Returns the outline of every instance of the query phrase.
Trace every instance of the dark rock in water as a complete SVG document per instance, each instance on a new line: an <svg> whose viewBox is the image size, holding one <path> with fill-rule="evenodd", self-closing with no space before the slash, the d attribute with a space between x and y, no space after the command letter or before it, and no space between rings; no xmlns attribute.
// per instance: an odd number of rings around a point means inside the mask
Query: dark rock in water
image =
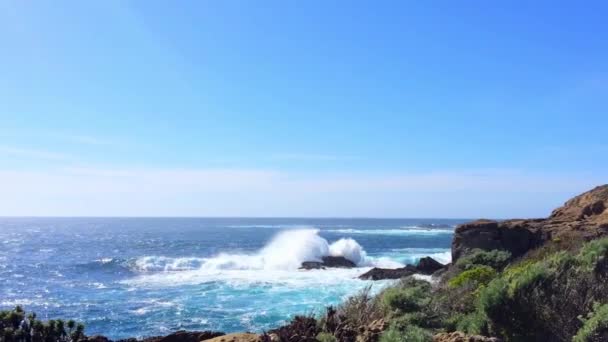
<svg viewBox="0 0 608 342"><path fill-rule="evenodd" d="M420 260L418 266L409 264L402 268L392 269L378 268L374 268L358 277L361 279L369 280L398 279L416 274L430 275L444 268L445 266L430 257L425 257Z"/></svg>
<svg viewBox="0 0 608 342"><path fill-rule="evenodd" d="M358 277L361 279L368 280L398 279L409 276L419 272L416 266L412 265L407 265L402 268L392 269L378 268L374 268Z"/></svg>
<svg viewBox="0 0 608 342"><path fill-rule="evenodd" d="M309 270L314 269L323 269L325 268L323 263L322 262L312 261L306 261L304 262L303 262L300 268L301 269Z"/></svg>
<svg viewBox="0 0 608 342"><path fill-rule="evenodd" d="M226 335L222 332L206 331L199 332L183 331L178 331L166 336L151 337L143 339L142 342L198 342L210 339L216 337ZM103 342L102 340L98 342Z"/></svg>
<svg viewBox="0 0 608 342"><path fill-rule="evenodd" d="M430 275L441 269L445 267L445 266L434 259L430 257L423 257L425 258L421 258L417 266L416 267L419 273L427 275Z"/></svg>
<svg viewBox="0 0 608 342"><path fill-rule="evenodd" d="M356 267L356 264L350 260L342 256L323 256L321 262L317 261L307 261L303 262L300 268L301 269L309 270L314 269L336 268L351 268Z"/></svg>
<svg viewBox="0 0 608 342"><path fill-rule="evenodd" d="M352 261L342 256L324 256L323 258L322 256L323 266L328 267L350 268L356 267L356 264Z"/></svg>

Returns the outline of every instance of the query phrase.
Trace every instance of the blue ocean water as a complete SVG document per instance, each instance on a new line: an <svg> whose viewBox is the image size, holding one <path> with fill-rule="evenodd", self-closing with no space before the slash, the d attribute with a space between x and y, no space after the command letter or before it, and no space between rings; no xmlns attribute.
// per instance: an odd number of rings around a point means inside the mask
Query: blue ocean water
<svg viewBox="0 0 608 342"><path fill-rule="evenodd" d="M454 226L465 220L427 219L310 219L212 218L0 218L0 309L11 308L18 304L44 318L74 319L85 323L87 334L103 334L114 339L164 334L177 330L261 331L276 327L298 313L318 312L327 305L337 303L372 283L356 279L372 266L395 267L414 262L421 257L430 255L443 262L449 262L449 249ZM297 268L302 261L313 260L327 254L346 256L359 264L357 268L304 271ZM375 282L372 289L380 289L386 282Z"/></svg>

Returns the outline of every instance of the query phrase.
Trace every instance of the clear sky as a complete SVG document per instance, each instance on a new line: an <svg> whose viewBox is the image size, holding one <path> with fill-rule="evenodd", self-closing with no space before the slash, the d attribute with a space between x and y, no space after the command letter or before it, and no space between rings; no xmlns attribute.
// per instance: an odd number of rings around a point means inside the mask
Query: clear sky
<svg viewBox="0 0 608 342"><path fill-rule="evenodd" d="M241 216L420 217L505 217L542 216L571 196L608 180L608 8L607 2L511 1L27 1L0 1L0 215Z"/></svg>

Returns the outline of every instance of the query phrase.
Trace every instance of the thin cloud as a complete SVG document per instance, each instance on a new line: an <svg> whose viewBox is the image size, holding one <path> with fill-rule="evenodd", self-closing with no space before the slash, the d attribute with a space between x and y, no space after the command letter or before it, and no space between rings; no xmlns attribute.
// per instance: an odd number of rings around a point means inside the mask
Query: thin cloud
<svg viewBox="0 0 608 342"><path fill-rule="evenodd" d="M0 198L0 215L163 216L284 216L399 217L480 217L544 216L565 199L601 183L606 183L606 179L577 174L532 174L516 170L463 170L409 174L308 174L267 170L237 169L68 168L49 171L22 171L0 170L0 187L5 195Z"/></svg>
<svg viewBox="0 0 608 342"><path fill-rule="evenodd" d="M334 155L324 154L318 154L296 153L279 153L271 155L271 159L278 160L301 161L341 161L356 160L360 158L353 156Z"/></svg>
<svg viewBox="0 0 608 342"><path fill-rule="evenodd" d="M87 145L103 146L112 145L116 142L113 141L104 139L96 137L83 135L75 135L73 136L66 136L65 139L66 140L77 143Z"/></svg>
<svg viewBox="0 0 608 342"><path fill-rule="evenodd" d="M57 161L64 161L72 159L71 156L61 153L57 153L43 150L24 148L15 147L9 146L0 146L0 154L11 157L21 158L42 160Z"/></svg>

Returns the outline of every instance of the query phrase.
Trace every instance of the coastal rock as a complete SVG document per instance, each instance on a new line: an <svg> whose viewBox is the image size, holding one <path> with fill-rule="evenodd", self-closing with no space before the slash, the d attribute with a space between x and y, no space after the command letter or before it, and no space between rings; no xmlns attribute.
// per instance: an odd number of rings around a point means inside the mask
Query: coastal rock
<svg viewBox="0 0 608 342"><path fill-rule="evenodd" d="M602 185L569 200L561 207L554 210L548 218L542 219L518 219L502 221L484 220L479 220L463 224L456 228L452 244L452 258L453 262L472 249L492 250L497 249L509 251L515 257L519 256L549 240L588 240L597 238L608 234L608 185Z"/></svg>
<svg viewBox="0 0 608 342"><path fill-rule="evenodd" d="M427 275L430 275L441 269L443 269L445 266L434 259L430 257L427 256L420 259L418 264L416 267L419 273Z"/></svg>
<svg viewBox="0 0 608 342"><path fill-rule="evenodd" d="M324 256L321 261L306 261L302 263L300 269L310 270L315 269L336 268L351 268L356 267L356 264L350 260L342 256Z"/></svg>
<svg viewBox="0 0 608 342"><path fill-rule="evenodd" d="M300 268L301 269L309 270L316 269L323 269L325 268L323 262L313 261L307 261L303 262Z"/></svg>
<svg viewBox="0 0 608 342"><path fill-rule="evenodd" d="M322 259L324 267L346 268L351 268L356 267L356 264L352 261L342 256L326 256L322 257Z"/></svg>
<svg viewBox="0 0 608 342"><path fill-rule="evenodd" d="M203 340L207 342L262 342L260 335L252 333L233 333L221 336Z"/></svg>
<svg viewBox="0 0 608 342"><path fill-rule="evenodd" d="M433 338L433 342L500 342L503 340L496 338L492 337L488 337L477 335L466 335L465 333L457 331L458 332L436 334Z"/></svg>
<svg viewBox="0 0 608 342"><path fill-rule="evenodd" d="M225 335L225 334L221 332L207 331L178 331L166 336L161 336L146 338L141 341L143 342L198 342L206 340ZM102 342L101 340L97 342Z"/></svg>
<svg viewBox="0 0 608 342"><path fill-rule="evenodd" d="M456 228L452 242L452 260L453 262L469 251L474 249L491 250L497 249L509 251L515 257L520 256L530 249L538 245L541 241L535 232L531 230L525 225L499 223L499 222L491 220L479 220L463 224Z"/></svg>
<svg viewBox="0 0 608 342"><path fill-rule="evenodd" d="M358 277L361 279L368 280L398 279L416 274L430 275L445 267L444 265L430 257L423 257L417 266L409 264L404 267L395 269L379 268L374 268Z"/></svg>
<svg viewBox="0 0 608 342"><path fill-rule="evenodd" d="M367 280L373 280L394 279L398 279L412 275L419 272L416 266L412 265L407 265L402 268L391 269L379 268L376 267L363 274L359 276L360 279Z"/></svg>

